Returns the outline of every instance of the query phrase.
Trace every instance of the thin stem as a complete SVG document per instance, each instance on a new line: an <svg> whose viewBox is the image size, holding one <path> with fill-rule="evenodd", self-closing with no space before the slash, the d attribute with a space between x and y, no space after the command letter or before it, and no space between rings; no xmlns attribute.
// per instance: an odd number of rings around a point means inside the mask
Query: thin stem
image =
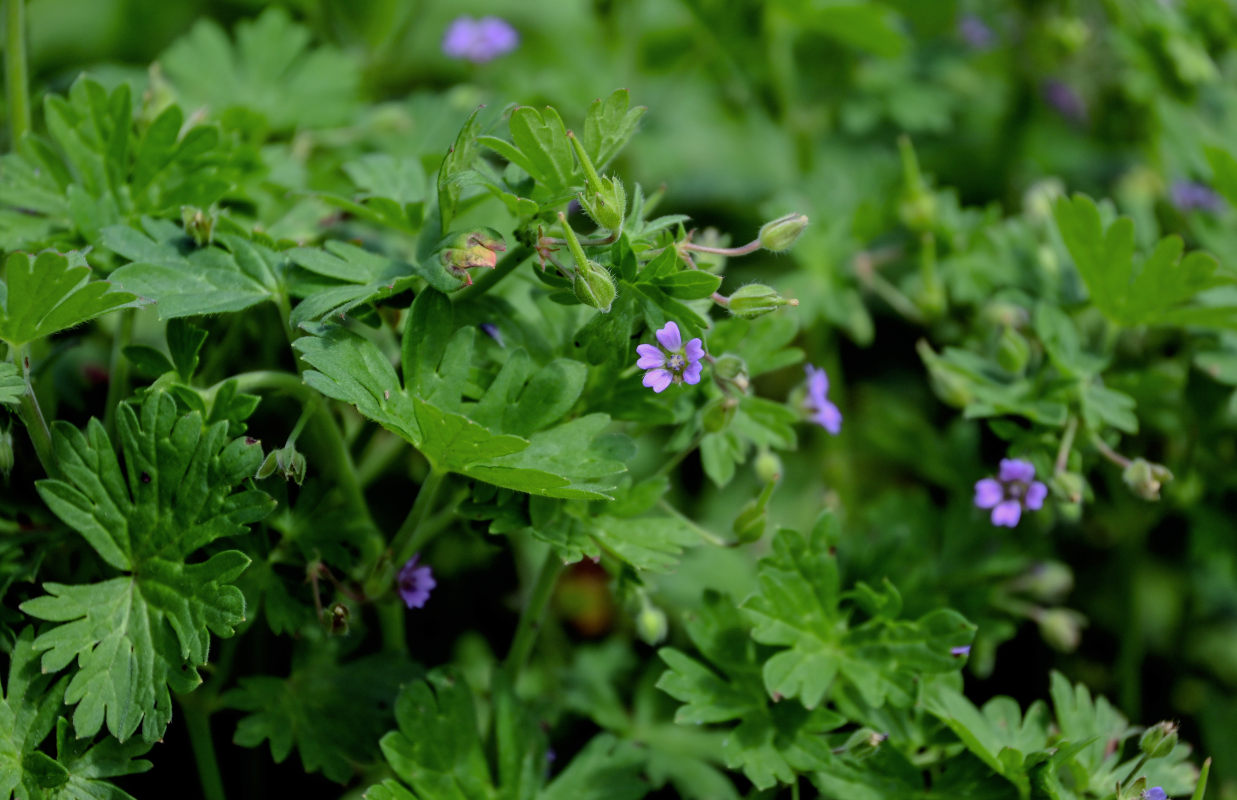
<svg viewBox="0 0 1237 800"><path fill-rule="evenodd" d="M210 729L210 712L195 699L189 696L178 696L184 718L202 787L204 797L208 800L227 800Z"/></svg>
<svg viewBox="0 0 1237 800"><path fill-rule="evenodd" d="M526 605L521 614L513 640L504 665L513 677L522 669L530 654L546 608L563 566L552 549L547 552Z"/></svg>
<svg viewBox="0 0 1237 800"><path fill-rule="evenodd" d="M657 502L660 507L695 531L702 539L718 547L733 547L736 543L727 541L701 526L693 520L682 513L663 498Z"/></svg>
<svg viewBox="0 0 1237 800"><path fill-rule="evenodd" d="M117 331L113 341L110 363L108 387L104 415L104 426L109 435L115 436L115 419L118 405L129 392L129 362L122 352L131 340L134 321L134 311L130 308L121 312Z"/></svg>
<svg viewBox="0 0 1237 800"><path fill-rule="evenodd" d="M31 379L30 363L27 346L17 347L16 356L22 369L25 386L25 391L21 397L18 413L29 435L38 459L48 477L58 477L59 471L51 441L50 430L39 405Z"/></svg>
<svg viewBox="0 0 1237 800"><path fill-rule="evenodd" d="M1058 474L1062 473L1066 470L1068 458L1071 451L1078 425L1077 417L1071 416L1068 420L1065 432L1062 438L1056 457L1054 464L1054 472Z"/></svg>
<svg viewBox="0 0 1237 800"><path fill-rule="evenodd" d="M429 514L445 477L447 473L436 469L432 469L419 489L410 512L392 539L390 549L395 555L395 565L403 565L427 543L429 529L422 524Z"/></svg>
<svg viewBox="0 0 1237 800"><path fill-rule="evenodd" d="M740 247L730 248L722 248L696 244L689 242L682 242L677 246L681 250L728 256L743 256L760 250L762 247L759 238Z"/></svg>
<svg viewBox="0 0 1237 800"><path fill-rule="evenodd" d="M451 297L453 301L472 300L487 292L533 254L533 250L523 245L518 245L506 254L496 267L479 277L473 284L453 293Z"/></svg>
<svg viewBox="0 0 1237 800"><path fill-rule="evenodd" d="M5 54L6 95L8 99L8 108L11 137L11 147L15 151L25 133L30 130L31 120L25 37L24 0L1 0L4 5L4 16L6 33Z"/></svg>
<svg viewBox="0 0 1237 800"><path fill-rule="evenodd" d="M1111 462L1123 469L1127 468L1131 463L1130 459L1123 456L1115 451L1096 434L1092 433L1091 438L1092 444L1100 453L1104 457Z"/></svg>

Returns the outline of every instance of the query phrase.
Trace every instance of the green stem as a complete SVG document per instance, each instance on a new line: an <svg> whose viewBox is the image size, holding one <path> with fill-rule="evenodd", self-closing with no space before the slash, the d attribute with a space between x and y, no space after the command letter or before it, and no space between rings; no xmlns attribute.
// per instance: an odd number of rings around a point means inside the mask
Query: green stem
<svg viewBox="0 0 1237 800"><path fill-rule="evenodd" d="M419 489L411 510L398 530L392 540L390 548L395 557L393 562L397 567L404 564L425 546L429 539L430 528L422 524L429 514L447 472L432 469Z"/></svg>
<svg viewBox="0 0 1237 800"><path fill-rule="evenodd" d="M522 263L533 254L533 250L523 245L518 245L506 254L504 258L497 264L495 268L484 274L471 285L460 290L451 295L452 301L471 300L482 295L513 271Z"/></svg>
<svg viewBox="0 0 1237 800"><path fill-rule="evenodd" d="M682 513L669 502L663 498L657 502L660 507L695 531L702 539L718 547L733 547L736 543L728 542L721 537L706 529Z"/></svg>
<svg viewBox="0 0 1237 800"><path fill-rule="evenodd" d="M552 549L547 552L528 601L521 614L513 640L504 665L513 678L522 669L530 654L545 611L563 565Z"/></svg>
<svg viewBox="0 0 1237 800"><path fill-rule="evenodd" d="M36 456L48 477L59 477L59 471L51 441L50 430L40 408L31 379L28 350L25 345L16 349L16 357L23 374L26 389L20 399L18 415L26 429L36 452Z"/></svg>
<svg viewBox="0 0 1237 800"><path fill-rule="evenodd" d="M407 645L404 611L400 600L394 596L388 596L375 603L375 609L378 616L383 648L386 652L402 653L407 651Z"/></svg>
<svg viewBox="0 0 1237 800"><path fill-rule="evenodd" d="M31 127L30 102L28 84L25 38L24 0L1 0L4 5L4 16L6 33L5 56L6 93L8 104L12 149L16 150L23 136Z"/></svg>
<svg viewBox="0 0 1237 800"><path fill-rule="evenodd" d="M1076 433L1078 425L1078 419L1071 415L1068 420L1065 432L1062 438L1056 457L1054 464L1054 472L1058 474L1066 471L1068 460Z"/></svg>
<svg viewBox="0 0 1237 800"><path fill-rule="evenodd" d="M210 712L190 696L179 698L203 791L206 800L227 800L210 729Z"/></svg>
<svg viewBox="0 0 1237 800"><path fill-rule="evenodd" d="M123 352L131 340L134 321L134 312L131 308L121 311L117 331L112 344L111 358L108 387L104 415L104 426L110 437L115 437L115 419L118 405L124 397L128 395L130 386L129 375L129 362Z"/></svg>

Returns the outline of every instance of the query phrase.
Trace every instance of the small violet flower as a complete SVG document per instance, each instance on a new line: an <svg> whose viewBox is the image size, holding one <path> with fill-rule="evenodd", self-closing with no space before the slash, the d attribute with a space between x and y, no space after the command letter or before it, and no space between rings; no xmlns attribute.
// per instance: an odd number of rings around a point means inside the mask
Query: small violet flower
<svg viewBox="0 0 1237 800"><path fill-rule="evenodd" d="M807 396L804 403L813 420L832 435L837 435L840 431L842 420L842 414L835 404L826 399L829 386L828 378L824 369L814 367L810 365L805 365L805 370L807 374Z"/></svg>
<svg viewBox="0 0 1237 800"><path fill-rule="evenodd" d="M518 33L509 23L499 17L487 16L476 20L464 15L455 19L447 29L442 42L442 50L448 56L478 63L486 62L511 51L517 46L519 39Z"/></svg>
<svg viewBox="0 0 1237 800"><path fill-rule="evenodd" d="M1070 122L1079 123L1085 121L1087 114L1085 102L1075 89L1068 84L1058 79L1050 79L1044 83L1042 88L1044 99L1057 113Z"/></svg>
<svg viewBox="0 0 1237 800"><path fill-rule="evenodd" d="M398 592L408 608L422 608L428 600L431 590L437 585L429 566L417 566L419 554L412 556L400 570L398 576Z"/></svg>
<svg viewBox="0 0 1237 800"><path fill-rule="evenodd" d="M957 28L958 34L968 47L973 50L980 51L990 49L996 42L996 37L990 27L978 17L973 15L965 15L959 20Z"/></svg>
<svg viewBox="0 0 1237 800"><path fill-rule="evenodd" d="M1218 194L1209 187L1204 184L1189 180L1178 180L1173 183L1170 189L1170 195L1172 202L1181 212L1186 213L1199 210L1209 213L1219 212L1222 201Z"/></svg>
<svg viewBox="0 0 1237 800"><path fill-rule="evenodd" d="M950 653L956 657L963 657L968 656L972 649L970 645L960 646L951 648Z"/></svg>
<svg viewBox="0 0 1237 800"><path fill-rule="evenodd" d="M1162 787L1156 786L1143 791L1141 794L1141 800L1168 800L1166 792Z"/></svg>
<svg viewBox="0 0 1237 800"><path fill-rule="evenodd" d="M700 338L693 338L683 345L681 334L676 323L671 321L655 333L660 346L641 344L637 346L638 359L636 367L646 370L642 385L652 388L655 393L660 393L673 383L699 384L702 370L701 360L705 352Z"/></svg>
<svg viewBox="0 0 1237 800"><path fill-rule="evenodd" d="M986 478L975 483L975 505L982 509L992 509L991 522L998 526L1015 527L1019 522L1023 509L1036 510L1041 508L1048 492L1046 484L1035 480L1035 468L1030 462L1020 459L1001 459L998 479Z"/></svg>

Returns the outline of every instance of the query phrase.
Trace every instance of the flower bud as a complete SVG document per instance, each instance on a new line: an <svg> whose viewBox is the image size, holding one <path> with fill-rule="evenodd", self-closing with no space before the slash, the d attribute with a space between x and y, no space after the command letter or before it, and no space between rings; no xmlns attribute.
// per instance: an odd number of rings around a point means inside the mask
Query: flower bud
<svg viewBox="0 0 1237 800"><path fill-rule="evenodd" d="M1149 462L1141 458L1135 458L1125 469L1123 473L1123 479L1132 491L1138 496L1146 500L1155 501L1160 499L1160 490L1163 484L1173 480L1173 474L1163 465Z"/></svg>
<svg viewBox="0 0 1237 800"><path fill-rule="evenodd" d="M626 211L626 193L622 183L617 177L611 176L600 180L601 189L597 191L587 190L577 196L583 210L598 226L617 233L622 229Z"/></svg>
<svg viewBox="0 0 1237 800"><path fill-rule="evenodd" d="M1081 639L1081 629L1085 622L1085 618L1077 612L1062 607L1044 610L1035 617L1040 629L1041 636L1048 645L1061 652L1071 652L1077 648Z"/></svg>
<svg viewBox="0 0 1237 800"><path fill-rule="evenodd" d="M614 281L607 269L595 261L586 261L578 268L573 280L573 290L577 299L584 304L597 309L603 313L609 313L617 292Z"/></svg>
<svg viewBox="0 0 1237 800"><path fill-rule="evenodd" d="M737 515L733 524L733 530L739 542L744 544L756 541L763 536L767 525L767 505L776 485L775 481L771 481L766 484L759 496L747 502Z"/></svg>
<svg viewBox="0 0 1237 800"><path fill-rule="evenodd" d="M930 191L915 191L903 199L898 208L899 218L907 228L918 233L932 232L936 222L937 210L937 202L935 197Z"/></svg>
<svg viewBox="0 0 1237 800"><path fill-rule="evenodd" d="M268 453L259 467L255 476L256 480L268 477L278 471L284 479L294 481L300 486L303 482L306 471L306 460L303 454L297 451L294 444L289 444L284 447Z"/></svg>
<svg viewBox="0 0 1237 800"><path fill-rule="evenodd" d="M641 608L635 619L636 631L641 640L650 645L656 645L665 639L668 633L668 620L665 612L644 598Z"/></svg>
<svg viewBox="0 0 1237 800"><path fill-rule="evenodd" d="M1029 357L1030 349L1026 339L1011 327L1005 327L999 340L997 355L997 360L1001 367L1013 374L1021 374L1025 368Z"/></svg>
<svg viewBox="0 0 1237 800"><path fill-rule="evenodd" d="M1042 602L1049 603L1057 603L1070 593L1074 584L1074 577L1070 567L1060 562L1048 561L1036 564L1029 570L1011 582L1011 588L1024 592Z"/></svg>
<svg viewBox="0 0 1237 800"><path fill-rule="evenodd" d="M6 481L15 463L15 457L13 445L13 438L10 430L0 430L0 472Z"/></svg>
<svg viewBox="0 0 1237 800"><path fill-rule="evenodd" d="M754 469L759 480L763 483L773 483L780 480L783 470L783 465L777 454L770 450L762 449L754 462Z"/></svg>
<svg viewBox="0 0 1237 800"><path fill-rule="evenodd" d="M758 240L763 248L775 252L782 252L791 248L798 239L809 223L808 216L797 213L792 213L766 223L760 230Z"/></svg>
<svg viewBox="0 0 1237 800"><path fill-rule="evenodd" d="M703 428L710 433L714 433L724 430L734 416L737 406L737 401L731 397L723 397L709 403L703 410L701 419Z"/></svg>
<svg viewBox="0 0 1237 800"><path fill-rule="evenodd" d="M446 237L440 245L440 257L443 264L450 272L471 285L473 280L467 270L480 267L494 269L497 263L497 253L506 251L505 241L500 233L491 228L484 228L469 232L457 232Z"/></svg>
<svg viewBox="0 0 1237 800"><path fill-rule="evenodd" d="M840 750L858 761L864 759L875 754L883 742L888 738L886 734L865 727L857 730L850 736Z"/></svg>
<svg viewBox="0 0 1237 800"><path fill-rule="evenodd" d="M1139 741L1139 749L1150 758L1161 758L1169 755L1178 743L1178 725L1170 721L1163 721L1146 730Z"/></svg>
<svg viewBox="0 0 1237 800"><path fill-rule="evenodd" d="M1054 473L1049 482L1054 492L1071 503L1077 503L1081 502L1085 488L1085 482L1082 475L1074 472L1063 471Z"/></svg>
<svg viewBox="0 0 1237 800"><path fill-rule="evenodd" d="M215 215L204 211L196 206L181 206L182 224L185 231L193 240L200 247L210 244L213 238L213 230L216 220Z"/></svg>
<svg viewBox="0 0 1237 800"><path fill-rule="evenodd" d="M721 381L731 383L741 391L746 391L750 383L748 375L747 365L743 359L733 354L725 354L717 358L713 366L714 375Z"/></svg>
<svg viewBox="0 0 1237 800"><path fill-rule="evenodd" d="M749 319L758 317L787 305L795 306L799 304L797 299L786 299L769 286L757 283L743 286L732 294L727 307L732 315Z"/></svg>
<svg viewBox="0 0 1237 800"><path fill-rule="evenodd" d="M964 408L974 400L974 392L969 378L958 368L944 361L932 348L926 340L920 339L915 348L928 369L930 382L934 391L943 402L956 408Z"/></svg>

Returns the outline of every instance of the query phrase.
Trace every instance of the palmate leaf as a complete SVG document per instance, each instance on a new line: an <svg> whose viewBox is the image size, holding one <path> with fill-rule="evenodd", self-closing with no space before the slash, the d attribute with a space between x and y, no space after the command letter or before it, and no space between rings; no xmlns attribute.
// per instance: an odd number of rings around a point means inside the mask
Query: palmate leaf
<svg viewBox="0 0 1237 800"><path fill-rule="evenodd" d="M228 637L244 618L244 597L232 583L250 560L236 549L219 552L204 561L186 563L203 547L221 538L239 535L273 508L274 502L261 491L235 488L256 470L262 459L261 446L253 439L227 440L227 421L205 427L198 411L179 416L174 400L164 392L150 392L137 412L130 405L120 405L118 425L124 458L124 470L100 421L92 419L84 432L58 420L53 427L53 447L66 480L45 480L36 485L42 499L61 520L79 532L106 563L125 574L99 583L84 585L45 584L48 595L25 602L21 608L28 615L58 623L34 640L45 671L56 672L77 661L78 667L64 693L65 703L77 705L73 719L78 737L94 735L106 722L109 732L123 742L141 725L144 740L160 739L171 715L169 688L187 692L201 681L196 669L207 662L211 632Z"/></svg>
<svg viewBox="0 0 1237 800"><path fill-rule="evenodd" d="M862 584L846 594L841 591L837 560L830 543L840 540L835 516L824 514L806 538L791 530L780 530L774 539L771 554L759 562L759 591L741 606L753 625L752 637L758 642L783 648L764 663L762 673L768 692L785 697L797 697L809 708L817 707L838 681L856 690L867 704L876 708L887 702L903 708L914 703L917 683L924 674L956 671L962 662L950 652L953 647L970 645L976 628L954 610L940 609L913 621L896 620L902 601L891 583L876 591ZM851 625L852 614L860 608L870 617L861 624Z"/></svg>
<svg viewBox="0 0 1237 800"><path fill-rule="evenodd" d="M356 116L360 69L355 59L331 47L309 48L311 35L307 28L294 23L283 8L271 7L255 20L239 23L234 46L219 25L211 20L200 20L186 36L172 45L158 60L167 76L189 106L206 105L216 116L235 107L262 118L273 131L282 133L305 127L322 127L346 124Z"/></svg>
<svg viewBox="0 0 1237 800"><path fill-rule="evenodd" d="M1199 294L1205 290L1237 282L1230 276L1216 273L1219 265L1215 258L1197 250L1181 258L1184 246L1179 236L1169 236L1160 240L1150 254L1138 264L1134 259L1135 237L1133 220L1124 216L1105 226L1098 207L1090 198L1080 194L1071 199L1061 198L1053 209L1058 229L1090 293L1092 303L1111 320L1123 325L1159 325L1237 328L1237 307L1196 305Z"/></svg>
<svg viewBox="0 0 1237 800"><path fill-rule="evenodd" d="M497 766L496 774L492 774L477 721L476 701L469 686L455 674L434 670L426 680L409 683L397 698L395 712L398 729L385 734L380 744L387 761L400 780L388 780L365 791L366 800L599 800L635 800L647 794L648 786L638 775L644 757L633 744L603 733L593 738L556 779L545 785L546 742L540 728L514 696L500 675L494 689Z"/></svg>
<svg viewBox="0 0 1237 800"><path fill-rule="evenodd" d="M27 628L18 638L10 657L9 675L0 693L0 800L7 800L15 793L24 800L52 800L86 798L131 799L129 795L105 782L105 778L145 771L151 767L150 762L135 759L149 749L150 744L137 740L123 745L111 739L96 744L88 740L75 740L68 735L67 719L57 718L67 678L43 673L40 668L38 655L33 646L33 629ZM54 726L56 730L57 755L54 759L38 749Z"/></svg>
<svg viewBox="0 0 1237 800"><path fill-rule="evenodd" d="M33 258L26 253L12 253L5 262L4 282L0 284L0 339L14 346L19 346L93 319L115 309L135 305L138 297L127 292L117 291L107 281L89 281L90 269L78 253L67 256L54 252L46 251Z"/></svg>
<svg viewBox="0 0 1237 800"><path fill-rule="evenodd" d="M337 663L335 649L321 642L313 642L298 658L289 677L253 676L241 678L239 687L223 695L224 705L250 713L239 721L234 738L235 744L255 748L268 739L274 762L283 763L295 745L305 772L322 771L329 779L345 784L354 774L354 764L374 763L380 757L377 740L391 726L391 701L401 685L419 673L403 655L388 653L373 654L345 663Z"/></svg>
<svg viewBox="0 0 1237 800"><path fill-rule="evenodd" d="M0 248L28 247L58 233L76 234L75 238L93 241L103 227L145 214L179 216L181 206L209 207L234 185L241 171L230 144L223 141L214 127L192 124L186 127L183 111L172 104L146 125L132 118L134 105L129 85L122 84L110 92L84 75L71 86L67 98L49 94L44 109L50 140L28 133L14 153L0 157L0 213L22 224L0 227Z"/></svg>
<svg viewBox="0 0 1237 800"><path fill-rule="evenodd" d="M713 668L673 647L661 648L659 655L669 668L658 680L657 687L684 704L676 711L675 722L686 725L738 722L724 740L721 753L728 767L741 770L760 789L794 781L797 774L821 768L829 749L821 735L842 726L846 719L823 706L810 710L794 700L775 702L766 691L761 674L761 652L749 634L748 627L729 598L708 591L703 604L685 623L689 637Z"/></svg>

